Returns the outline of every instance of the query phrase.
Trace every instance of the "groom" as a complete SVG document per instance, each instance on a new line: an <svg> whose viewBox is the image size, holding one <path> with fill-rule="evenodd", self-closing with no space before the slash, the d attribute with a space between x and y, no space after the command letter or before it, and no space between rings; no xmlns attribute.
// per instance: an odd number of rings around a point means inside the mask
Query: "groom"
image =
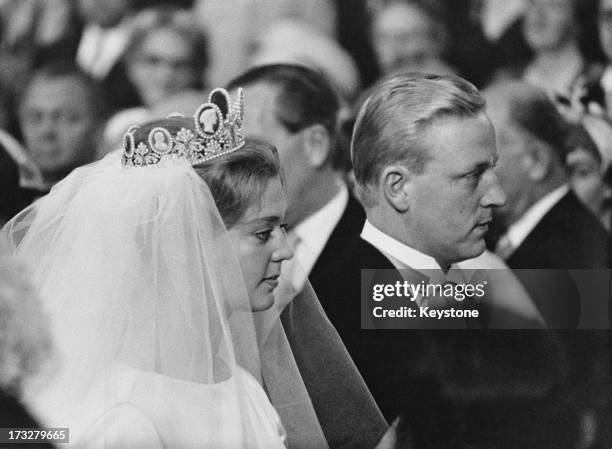
<svg viewBox="0 0 612 449"><path fill-rule="evenodd" d="M334 268L328 272L330 288L316 292L328 306L326 310L384 415L391 422L400 411L398 393L393 388L394 374L420 354L423 339L435 338L438 332L430 331L423 333L407 330L361 330L361 269L386 270L378 273L398 273L388 270L401 269L420 274L418 270L436 270L444 281L452 282L451 274L463 274L457 263L481 255L485 249L484 237L495 208L504 205L506 197L493 170L498 157L493 126L485 113L485 102L475 87L457 76L400 75L377 84L359 112L352 138L352 160L355 174L357 195L366 212L367 219L360 235L352 239L333 264ZM414 328L428 327L417 319ZM458 331L457 338L467 331Z"/></svg>

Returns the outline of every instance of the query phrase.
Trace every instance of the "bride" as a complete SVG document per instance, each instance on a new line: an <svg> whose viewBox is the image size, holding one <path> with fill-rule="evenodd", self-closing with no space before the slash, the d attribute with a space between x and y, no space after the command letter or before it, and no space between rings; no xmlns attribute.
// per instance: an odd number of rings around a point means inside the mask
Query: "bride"
<svg viewBox="0 0 612 449"><path fill-rule="evenodd" d="M57 370L26 392L26 403L46 427L69 427L71 446L89 448L241 448L328 447L278 316L294 296L280 274L281 263L293 256L284 231L285 197L278 157L273 146L242 138L242 91L234 104L225 90L215 89L191 120L177 115L128 130L121 150L96 163L77 169L47 195L10 221L2 232L16 253L32 263L35 280L51 319L52 331L60 357ZM329 331L330 347L341 345L334 331ZM213 113L217 120L204 122Z"/></svg>

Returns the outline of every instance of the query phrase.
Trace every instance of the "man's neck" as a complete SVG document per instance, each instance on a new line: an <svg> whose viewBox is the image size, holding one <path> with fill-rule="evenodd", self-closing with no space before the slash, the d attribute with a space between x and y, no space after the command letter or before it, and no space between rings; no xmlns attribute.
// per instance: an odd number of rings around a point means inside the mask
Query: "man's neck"
<svg viewBox="0 0 612 449"><path fill-rule="evenodd" d="M314 176L309 184L309 188L301 193L299 207L297 213L289 221L290 226L294 227L310 216L316 213L333 199L340 191L344 183L340 175L333 171L329 172L322 172Z"/></svg>

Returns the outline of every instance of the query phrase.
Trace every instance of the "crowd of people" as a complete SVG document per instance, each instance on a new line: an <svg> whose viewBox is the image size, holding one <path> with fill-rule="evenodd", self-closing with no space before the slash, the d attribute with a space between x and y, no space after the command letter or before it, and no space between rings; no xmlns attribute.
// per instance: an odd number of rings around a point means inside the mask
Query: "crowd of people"
<svg viewBox="0 0 612 449"><path fill-rule="evenodd" d="M612 0L67 0L0 0L0 335L0 428L70 428L70 448L265 448L494 449L527 448L608 449L612 447L612 300L609 292L612 251ZM399 284L488 285L485 301L461 303L461 311L473 308L476 317L445 320L372 318L363 294L374 286ZM453 311L457 302L421 294L410 303L386 301L406 309Z"/></svg>

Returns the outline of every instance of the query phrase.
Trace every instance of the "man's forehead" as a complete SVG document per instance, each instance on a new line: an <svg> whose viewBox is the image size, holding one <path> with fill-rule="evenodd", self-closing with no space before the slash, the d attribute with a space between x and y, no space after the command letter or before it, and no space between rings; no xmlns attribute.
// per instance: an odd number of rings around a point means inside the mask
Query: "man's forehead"
<svg viewBox="0 0 612 449"><path fill-rule="evenodd" d="M433 159L447 165L463 166L488 162L493 162L497 157L497 150L495 140L495 134L489 118L483 113L473 116L464 118L452 117L436 120L430 124L426 136L426 142L430 147L430 153Z"/></svg>
<svg viewBox="0 0 612 449"><path fill-rule="evenodd" d="M275 117L276 101L279 89L278 87L266 82L257 82L244 87L245 95L245 129L247 133L251 130L255 130L260 126L269 122Z"/></svg>
<svg viewBox="0 0 612 449"><path fill-rule="evenodd" d="M74 76L64 76L62 77L37 77L32 80L26 89L24 98L28 100L36 99L45 100L45 103L52 99L58 101L63 100L63 103L77 104L89 101L89 90L79 78Z"/></svg>

